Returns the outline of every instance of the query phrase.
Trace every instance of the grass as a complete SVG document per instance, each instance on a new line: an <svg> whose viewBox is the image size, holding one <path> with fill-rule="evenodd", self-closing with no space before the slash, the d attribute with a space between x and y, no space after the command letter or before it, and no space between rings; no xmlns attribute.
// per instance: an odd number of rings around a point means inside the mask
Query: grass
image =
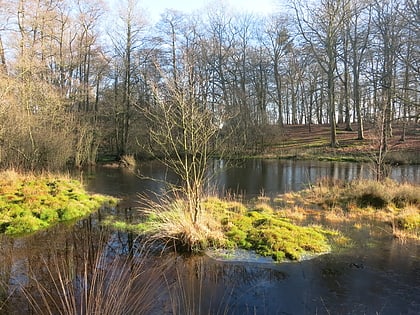
<svg viewBox="0 0 420 315"><path fill-rule="evenodd" d="M406 183L398 183L388 179L381 182L370 180L355 180L349 183L328 179L321 179L315 185L310 188L294 194L285 195L276 199L283 204L302 204L305 199L305 209L311 209L318 212L325 219L329 221L336 221L353 220L363 218L372 219L381 222L387 227L392 227L392 232L396 238L406 238L420 239L420 186Z"/></svg>
<svg viewBox="0 0 420 315"><path fill-rule="evenodd" d="M288 259L293 260L299 260L309 255L320 254L330 251L330 238L339 234L316 226L301 226L293 224L290 220L282 217L282 213L276 211L268 204L260 201L256 204L247 206L236 201L228 201L213 197L202 200L202 214L199 221L194 224L186 208L186 202L180 198L159 203L150 202L142 212L144 216L140 222L129 224L111 220L107 223L120 228L127 229L146 236L150 241L173 245L177 248L185 251L199 252L210 247L217 248L240 248L248 250L255 250L258 254L271 257L277 261Z"/></svg>
<svg viewBox="0 0 420 315"><path fill-rule="evenodd" d="M81 255L74 253L64 255L59 252L50 253L49 257L42 260L40 269L29 270L30 282L22 285L23 296L30 303L27 311L36 314L54 315L81 314L101 314L105 315L124 314L229 314L229 295L221 297L218 292L204 291L205 282L207 278L206 271L201 267L200 258L184 260L174 255L163 256L156 256L146 247L142 247L138 250L127 255L121 254L116 255L110 254L109 246L103 237L98 243L92 239L85 244L86 248L96 248L92 251L87 250ZM185 265L194 264L194 267Z"/></svg>
<svg viewBox="0 0 420 315"><path fill-rule="evenodd" d="M0 173L0 233L4 233L10 235L18 235L27 234L50 226L59 222L67 221L82 217L98 209L105 203L115 204L117 201L115 198L98 195L92 195L87 192L79 181L64 176L46 175L41 176L29 175L25 175L12 171L4 171Z"/></svg>
<svg viewBox="0 0 420 315"><path fill-rule="evenodd" d="M162 273L167 266L163 265L158 267L153 264L148 254L147 249L143 248L129 254L112 254L108 244L109 234L102 232L97 241L90 238L84 239L85 247L84 253L72 252L64 254L57 250L44 257L41 263L41 269L29 270L30 283L22 285L22 291L29 303L34 314L59 314L63 315L72 314L149 314L155 304L159 294L162 281Z"/></svg>
<svg viewBox="0 0 420 315"><path fill-rule="evenodd" d="M137 163L135 158L134 155L130 154L125 154L127 155L123 155L120 160L120 166L125 167L131 170L132 171L134 171Z"/></svg>

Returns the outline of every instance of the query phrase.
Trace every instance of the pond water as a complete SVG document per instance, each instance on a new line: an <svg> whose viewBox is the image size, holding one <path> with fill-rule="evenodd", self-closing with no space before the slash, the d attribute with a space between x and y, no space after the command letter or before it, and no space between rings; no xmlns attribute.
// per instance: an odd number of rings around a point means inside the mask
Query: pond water
<svg viewBox="0 0 420 315"><path fill-rule="evenodd" d="M153 306L144 314L186 314L188 309L190 314L420 314L420 244L409 240L404 244L382 229L364 222L359 227L343 224L334 226L353 238L354 246L301 262L276 264L266 260L250 259L227 261L207 255L188 257L172 254L155 257L154 264L169 266L165 280L156 291ZM34 289L34 284L28 276L29 271L35 271L39 279L48 277L44 264L53 262L51 251L60 249L60 254L77 266L78 259L97 246L99 231L97 224L98 216L93 216L74 225L61 225L33 236L16 239L1 237L0 242L0 284L7 284L7 290L0 293L0 314L30 314L29 306L25 298L18 294L19 285L23 284ZM214 175L208 185L214 190L224 191L250 198L260 195L273 196L288 191L301 189L321 177L332 177L345 180L372 176L370 166L361 164L299 161L251 160L238 163L223 172L220 160L213 164ZM108 194L122 198L120 208L112 211L119 211L137 206L138 194L160 194L166 189L163 182L146 179L150 177L162 180L177 181L176 177L156 163L144 163L139 166L140 177L126 169L110 168L98 168L81 174L90 191ZM122 254L137 243L128 234L115 233L103 242L115 252ZM420 171L418 166L402 166L392 170L391 176L396 180L420 183ZM7 303L1 304L9 296Z"/></svg>
<svg viewBox="0 0 420 315"><path fill-rule="evenodd" d="M237 161L230 165L226 166L224 161L213 161L209 178L209 188L210 192L215 190L219 193L229 193L243 196L245 198L252 198L263 194L267 196L275 196L290 191L295 191L303 189L323 177L330 177L347 181L359 178L373 178L373 168L368 164L345 163L314 161L298 161L262 159L250 159L242 161ZM177 182L177 177L160 164L155 162L141 163L135 173L126 169L114 168L103 168L99 170L93 170L92 176L85 174L88 178L87 183L89 189L95 192L107 194L124 198L130 206L135 205L138 193L154 193L161 194L165 189L164 181ZM420 183L420 166L404 165L392 168L390 178L402 182Z"/></svg>

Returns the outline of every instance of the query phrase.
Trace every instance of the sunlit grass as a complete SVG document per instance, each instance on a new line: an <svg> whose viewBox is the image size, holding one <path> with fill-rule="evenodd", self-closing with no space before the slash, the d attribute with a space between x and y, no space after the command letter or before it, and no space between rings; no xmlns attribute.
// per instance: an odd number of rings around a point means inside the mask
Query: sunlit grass
<svg viewBox="0 0 420 315"><path fill-rule="evenodd" d="M97 210L105 203L116 204L117 200L115 198L98 195L92 195L88 193L80 182L69 177L53 175L49 174L37 176L32 174L22 174L9 170L0 173L0 233L5 233L11 235L19 235L29 233L46 228L58 222L66 221L82 217L92 212Z"/></svg>
<svg viewBox="0 0 420 315"><path fill-rule="evenodd" d="M184 250L196 252L202 251L208 248L240 248L254 251L263 256L268 256L278 261L286 259L299 260L308 253L315 254L325 253L330 250L329 241L330 231L317 227L299 226L292 222L289 218L285 218L283 212L275 209L269 204L258 199L256 203L246 204L235 201L228 201L213 197L209 197L203 200L201 207L202 211L198 221L194 223L189 213L186 209L187 203L180 198L170 199L159 203L148 201L148 205L140 210L144 218L141 222L125 225L116 220L113 226L143 234L152 242L158 241L167 245L173 245Z"/></svg>
<svg viewBox="0 0 420 315"><path fill-rule="evenodd" d="M393 227L393 233L398 239L402 234L405 239L410 238L418 239L420 232L420 186L406 183L398 183L388 179L382 182L370 180L357 180L347 183L340 181L323 178L313 185L308 189L292 194L286 194L277 198L284 205L291 205L295 203L304 204L303 208L297 207L292 208L297 212L307 213L307 209L312 209L319 212L321 217L330 222L343 222L353 220L358 220L362 218L374 220L385 223L387 228ZM306 199L305 203L302 203L302 199Z"/></svg>

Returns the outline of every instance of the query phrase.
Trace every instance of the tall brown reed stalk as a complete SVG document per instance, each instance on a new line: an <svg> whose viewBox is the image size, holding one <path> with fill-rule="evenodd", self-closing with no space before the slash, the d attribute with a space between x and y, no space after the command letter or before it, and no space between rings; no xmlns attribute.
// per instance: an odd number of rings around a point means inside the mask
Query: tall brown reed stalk
<svg viewBox="0 0 420 315"><path fill-rule="evenodd" d="M74 256L62 257L57 253L53 254L52 258L48 260L43 257L42 268L46 270L47 279L40 279L37 275L37 270L31 270L30 274L33 283L32 288L23 288L23 293L28 300L35 314L58 314L62 315L73 314L99 314L103 315L120 314L149 314L160 291L162 270L165 266L157 266L150 260L147 249L142 249L130 255L111 255L106 246L93 253L88 251L82 255L81 261L77 261Z"/></svg>

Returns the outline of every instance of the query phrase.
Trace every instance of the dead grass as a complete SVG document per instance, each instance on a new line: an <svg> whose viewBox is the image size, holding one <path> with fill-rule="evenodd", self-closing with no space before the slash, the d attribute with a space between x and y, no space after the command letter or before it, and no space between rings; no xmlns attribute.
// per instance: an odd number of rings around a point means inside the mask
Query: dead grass
<svg viewBox="0 0 420 315"><path fill-rule="evenodd" d="M420 233L420 186L406 183L401 184L388 179L382 182L367 180L357 180L347 183L323 178L310 188L296 193L289 193L278 197L274 200L287 210L281 210L286 217L302 219L309 216L315 219L321 219L333 223L363 220L373 220L383 223L385 228L393 227L392 232L396 237L403 239L419 239Z"/></svg>
<svg viewBox="0 0 420 315"><path fill-rule="evenodd" d="M29 269L30 285L22 285L22 291L29 302L34 313L50 315L55 314L65 315L70 314L102 314L106 315L119 314L147 314L154 305L155 301L159 294L162 277L162 271L166 266L154 267L148 258L147 251L143 248L131 255L111 255L107 249L105 233L100 238L99 242L88 246L90 250L83 253L76 253L71 257L62 256L57 250L47 257L43 258L41 269L30 270ZM46 278L39 277L40 270L47 274ZM104 243L105 246L97 248L98 243Z"/></svg>
<svg viewBox="0 0 420 315"><path fill-rule="evenodd" d="M213 209L207 208L203 210L198 218L197 222L194 222L185 200L181 198L169 199L162 198L157 202L148 199L144 201L145 206L140 210L147 220L138 224L138 231L147 231L149 241L167 242L166 244L173 245L189 252L196 252L201 250L210 246L219 246L224 244L225 238L223 233L217 206ZM233 205L234 209L238 206Z"/></svg>

